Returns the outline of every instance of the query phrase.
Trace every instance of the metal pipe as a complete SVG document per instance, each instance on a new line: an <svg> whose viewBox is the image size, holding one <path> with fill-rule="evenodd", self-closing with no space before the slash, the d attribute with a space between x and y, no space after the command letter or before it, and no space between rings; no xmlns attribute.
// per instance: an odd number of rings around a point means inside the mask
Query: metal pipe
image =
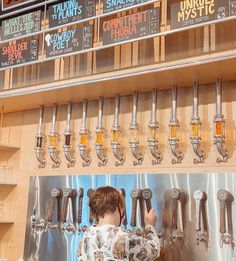
<svg viewBox="0 0 236 261"><path fill-rule="evenodd" d="M175 84L172 88L171 95L172 93L172 100L171 115L171 120L172 122L176 122L177 120L177 87Z"/></svg>
<svg viewBox="0 0 236 261"><path fill-rule="evenodd" d="M115 104L114 123L111 131L116 133L117 137L117 139L120 134L120 130L121 132L119 125L119 118L120 100L120 95L118 94L116 94L115 103ZM116 159L115 164L117 166L123 165L125 158L123 154L120 150L120 144L118 140L112 140L111 145L113 152L114 155Z"/></svg>
<svg viewBox="0 0 236 261"><path fill-rule="evenodd" d="M95 146L96 154L99 160L98 165L99 166L105 166L108 160L108 159L104 151L103 144L99 143L96 143ZM101 97L99 99L99 109L98 120L98 124L96 130L96 135L103 135L104 129L103 131L102 123L103 109L104 103L104 99L105 98Z"/></svg>
<svg viewBox="0 0 236 261"><path fill-rule="evenodd" d="M176 159L172 159L172 164L181 163L183 158L183 154L181 150L178 147L178 146L177 142L172 141L174 142L172 143L170 143L171 151L173 155Z"/></svg>
<svg viewBox="0 0 236 261"><path fill-rule="evenodd" d="M65 158L66 158L68 162L67 167L74 167L76 160L74 156L73 157L71 147L72 137L72 133L70 123L71 123L72 107L72 103L70 100L67 105L67 117L66 128L64 134L65 139L65 143L63 147Z"/></svg>
<svg viewBox="0 0 236 261"><path fill-rule="evenodd" d="M133 94L133 102L132 106L133 106L132 112L132 116L130 126L130 131L138 131L137 116L138 97L138 93L136 90ZM135 166L137 165L141 165L143 160L143 156L141 152L138 151L138 144L139 144L138 140L132 140L132 139L129 141L130 145L131 151L133 155L133 157L137 160L133 161L133 165Z"/></svg>
<svg viewBox="0 0 236 261"><path fill-rule="evenodd" d="M104 152L103 147L102 149L103 146L99 144L96 144L95 146L96 152L97 158L98 156L99 161L98 165L99 167L107 165L106 164L108 159L107 158L106 154Z"/></svg>
<svg viewBox="0 0 236 261"><path fill-rule="evenodd" d="M57 168L59 167L61 163L61 159L59 157L59 152L56 146L58 138L58 135L56 131L56 120L57 114L58 104L55 103L53 106L53 112L51 128L49 135L49 138L53 138L53 142L55 142L55 144L49 146L48 150L50 157L53 162L52 166L53 168ZM50 142L51 144L51 141Z"/></svg>
<svg viewBox="0 0 236 261"><path fill-rule="evenodd" d="M169 123L170 128L177 128L179 125L177 118L177 87L175 84L173 87L172 85L171 98L172 96L171 107L171 116L170 125ZM172 136L169 138L169 142L172 154L176 158L172 159L172 164L181 163L183 158L183 152L179 149L178 144L179 146L179 140L177 136L177 135L173 137Z"/></svg>
<svg viewBox="0 0 236 261"><path fill-rule="evenodd" d="M198 111L199 103L199 86L197 82L196 81L193 85L193 117L194 119L198 119L199 118L198 114L199 115Z"/></svg>
<svg viewBox="0 0 236 261"><path fill-rule="evenodd" d="M221 79L217 79L216 82L216 114L214 118L214 123L219 125L222 129L226 127L224 125L225 119L224 121L224 116L222 113L222 88ZM228 149L225 146L225 135L224 133L220 131L218 134L216 131L214 138L215 138L214 142L215 146L216 144L217 150L222 157L222 158L217 157L217 163L226 162L227 162L229 157L230 157L230 153ZM216 125L215 128L217 129Z"/></svg>
<svg viewBox="0 0 236 261"><path fill-rule="evenodd" d="M105 98L101 97L99 99L99 109L98 122L97 129L102 129L102 123L103 111L104 99Z"/></svg>
<svg viewBox="0 0 236 261"><path fill-rule="evenodd" d="M156 115L157 99L157 89L153 89L152 92L152 101L151 116L151 123L155 123L157 122L156 119Z"/></svg>
<svg viewBox="0 0 236 261"><path fill-rule="evenodd" d="M82 124L80 129L80 133L81 137L83 135L87 136L85 137L87 140L89 133L89 132L87 128L86 128L87 110L88 104L88 100L84 98L83 103L82 121ZM82 164L83 167L88 166L90 166L91 162L91 158L89 152L89 150L87 144L84 144L80 143L79 146L79 150L81 158L84 162Z"/></svg>
<svg viewBox="0 0 236 261"><path fill-rule="evenodd" d="M136 126L137 124L137 114L138 98L138 93L136 90L133 94L133 102L132 113L132 117L131 124L132 126Z"/></svg>
<svg viewBox="0 0 236 261"><path fill-rule="evenodd" d="M218 78L216 81L216 114L218 115L222 115L222 88L221 79Z"/></svg>
<svg viewBox="0 0 236 261"><path fill-rule="evenodd" d="M44 111L44 107L42 104L39 109L39 120L37 132L36 137L36 145L34 149L37 160L39 163L38 167L40 168L44 168L46 165L45 152L43 146L43 142L44 136L42 132L43 116Z"/></svg>
<svg viewBox="0 0 236 261"><path fill-rule="evenodd" d="M86 129L86 124L87 112L88 100L86 99L84 99L83 104L82 120L81 130L82 129Z"/></svg>
<svg viewBox="0 0 236 261"><path fill-rule="evenodd" d="M153 165L160 164L160 163L162 159L162 154L158 149L158 140L155 136L155 132L159 131L158 130L158 123L156 119L157 98L157 91L158 90L154 89L152 91L152 95L151 114L151 119L149 123L149 131L153 132L153 134L150 133L149 135L150 135L148 139L148 145L150 149L151 154L154 158L155 159L151 161Z"/></svg>
<svg viewBox="0 0 236 261"><path fill-rule="evenodd" d="M158 152L158 148L157 144L152 144L154 145L149 144L150 151L152 156L153 156L155 160L152 160L152 163L153 165L160 164L161 161L163 157L162 153L159 151Z"/></svg>
<svg viewBox="0 0 236 261"><path fill-rule="evenodd" d="M204 163L205 154L203 150L200 147L200 140L193 140L192 143L193 150L195 154L198 158L199 159L194 158L193 161L194 164L203 163Z"/></svg>
<svg viewBox="0 0 236 261"><path fill-rule="evenodd" d="M191 135L190 137L194 153L198 157L193 159L193 163L195 164L204 163L205 154L203 150L200 147L200 143L201 139L199 131L200 131L200 126L201 124L199 114L199 109L198 111L199 105L199 86L197 82L194 82L193 87L193 104L192 119L191 124L192 124L191 128L193 128L191 131ZM192 134L192 132L194 132L196 131L197 133Z"/></svg>
<svg viewBox="0 0 236 261"><path fill-rule="evenodd" d="M51 129L50 133L55 133L56 131L55 132L56 128L56 120L57 116L58 104L56 103L54 103L53 108L53 113L52 120Z"/></svg>
<svg viewBox="0 0 236 261"><path fill-rule="evenodd" d="M120 126L119 125L119 117L120 101L120 95L118 94L116 94L115 103L115 109L114 118L114 122L113 126L116 127Z"/></svg>
<svg viewBox="0 0 236 261"><path fill-rule="evenodd" d="M40 105L39 112L39 120L37 132L37 135L41 135L42 133L42 127L43 121L44 107L43 105Z"/></svg>
<svg viewBox="0 0 236 261"><path fill-rule="evenodd" d="M72 102L70 101L68 101L67 108L67 119L65 133L70 133L70 125L71 121L72 107Z"/></svg>

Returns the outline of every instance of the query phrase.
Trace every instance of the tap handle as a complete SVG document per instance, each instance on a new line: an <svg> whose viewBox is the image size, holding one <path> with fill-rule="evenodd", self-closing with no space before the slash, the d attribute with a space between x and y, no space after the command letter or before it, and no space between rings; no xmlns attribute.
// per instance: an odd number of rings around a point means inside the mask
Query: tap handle
<svg viewBox="0 0 236 261"><path fill-rule="evenodd" d="M227 233L226 232L226 212L225 214L226 210L226 201L227 201L229 196L227 191L222 189L223 190L219 190L217 194L217 197L220 203L220 228L219 230L221 234Z"/></svg>
<svg viewBox="0 0 236 261"><path fill-rule="evenodd" d="M151 201L152 197L152 193L151 189L143 189L142 192L142 196L146 203L146 207L148 212L152 209L152 205Z"/></svg>
<svg viewBox="0 0 236 261"><path fill-rule="evenodd" d="M196 204L196 217L195 230L197 231L201 231L201 221L202 205L205 195L203 194L206 193L200 190L196 190L195 192L194 190L194 197Z"/></svg>
<svg viewBox="0 0 236 261"><path fill-rule="evenodd" d="M143 227L145 227L144 216L144 210L145 212L144 207L144 198L142 196L142 190L139 190L139 201L140 211L141 225Z"/></svg>
<svg viewBox="0 0 236 261"><path fill-rule="evenodd" d="M80 188L78 192L79 205L78 208L78 224L80 225L82 222L82 214L83 200L84 192L83 188Z"/></svg>
<svg viewBox="0 0 236 261"><path fill-rule="evenodd" d="M63 195L64 199L63 210L63 215L62 219L64 223L67 221L68 208L69 202L69 198L71 197L72 191L71 189L66 188L65 190L64 188Z"/></svg>
<svg viewBox="0 0 236 261"><path fill-rule="evenodd" d="M178 202L180 198L180 190L176 188L173 188L170 193L170 195L172 202L172 212L171 225L172 229L176 230L178 225Z"/></svg>
<svg viewBox="0 0 236 261"><path fill-rule="evenodd" d="M136 189L132 189L130 195L132 199L132 209L131 222L131 226L134 227L136 226L136 222L137 208L137 203L139 196L139 190L135 188Z"/></svg>

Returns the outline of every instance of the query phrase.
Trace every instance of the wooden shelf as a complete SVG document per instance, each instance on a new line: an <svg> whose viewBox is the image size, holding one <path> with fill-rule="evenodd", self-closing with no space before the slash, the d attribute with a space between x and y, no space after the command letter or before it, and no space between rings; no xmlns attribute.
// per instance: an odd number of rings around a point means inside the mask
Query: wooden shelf
<svg viewBox="0 0 236 261"><path fill-rule="evenodd" d="M105 73L74 79L59 81L38 86L5 90L0 92L0 101L2 106L4 106L4 112L10 112L19 111L37 108L40 104L50 105L56 102L59 104L64 104L69 100L76 102L81 101L85 98L91 100L98 99L100 95L106 98L114 97L117 92L123 95L129 95L135 90L142 92L147 92L154 88L161 90L170 89L173 84L177 84L180 87L190 87L194 81L199 81L200 85L203 85L215 82L216 77L222 78L222 82L236 80L236 50L229 51L213 54L204 55L176 61L172 62L168 62L146 66L141 66L130 69L120 70L113 72ZM18 149L17 145L12 147Z"/></svg>
<svg viewBox="0 0 236 261"><path fill-rule="evenodd" d="M14 145L8 144L0 143L0 150L2 150L11 149L16 150L20 149L20 146L18 145Z"/></svg>
<svg viewBox="0 0 236 261"><path fill-rule="evenodd" d="M0 181L0 186L17 186L17 183L9 181L3 182Z"/></svg>
<svg viewBox="0 0 236 261"><path fill-rule="evenodd" d="M12 220L0 220L0 226L1 224L5 225L9 224L13 224L16 222Z"/></svg>

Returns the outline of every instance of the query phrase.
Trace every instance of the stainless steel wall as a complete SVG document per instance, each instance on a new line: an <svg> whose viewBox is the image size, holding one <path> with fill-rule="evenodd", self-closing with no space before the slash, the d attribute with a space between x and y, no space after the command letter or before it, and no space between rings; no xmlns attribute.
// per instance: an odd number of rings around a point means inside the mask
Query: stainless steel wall
<svg viewBox="0 0 236 261"><path fill-rule="evenodd" d="M63 232L58 228L45 230L33 229L31 220L34 210L37 223L46 216L46 211L50 198L50 193L53 188L71 188L75 189L84 188L85 193L83 203L83 208L82 225L89 225L89 213L87 191L90 188L96 188L100 186L109 185L119 188L124 188L126 192L126 201L128 221L130 225L131 209L131 199L129 195L132 188L149 188L153 191L152 205L156 209L158 220L156 227L158 231L163 231L163 249L164 255L163 260L180 261L193 261L197 260L226 261L236 260L236 254L233 243L220 246L220 235L219 231L220 221L220 205L217 197L217 193L220 189L224 189L230 192L233 196L236 195L236 174L232 173L202 173L190 174L185 173L181 174L169 174L121 175L83 175L75 176L31 177L30 184L25 241L24 260L26 261L33 260L44 261L48 260L53 261L71 261L77 260L76 256L78 243L82 235L78 233ZM173 188L179 188L184 196L184 203L181 209L183 215L184 235L184 239L176 239L174 243L170 242L172 206L170 199L170 190ZM197 245L195 228L196 214L196 205L193 196L193 192L198 189L205 191L207 196L206 207L207 226L209 231L208 245L201 242ZM234 227L236 227L236 213L235 204L233 200L232 205L232 211L233 239L236 238ZM67 222L72 221L72 212L69 205L69 213ZM136 225L140 226L140 219ZM177 216L180 218L180 211Z"/></svg>

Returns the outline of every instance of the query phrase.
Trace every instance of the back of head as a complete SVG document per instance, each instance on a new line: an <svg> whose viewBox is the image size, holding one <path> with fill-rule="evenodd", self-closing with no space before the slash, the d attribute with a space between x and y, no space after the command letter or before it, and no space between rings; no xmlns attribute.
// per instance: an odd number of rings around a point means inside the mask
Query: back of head
<svg viewBox="0 0 236 261"><path fill-rule="evenodd" d="M92 216L94 218L98 221L100 217L104 218L104 215L109 214L111 214L115 212L117 208L124 209L124 205L125 205L123 196L122 195L118 190L114 188L109 186L104 186L106 187L101 187L99 188L94 192L92 194L89 201L89 205Z"/></svg>

